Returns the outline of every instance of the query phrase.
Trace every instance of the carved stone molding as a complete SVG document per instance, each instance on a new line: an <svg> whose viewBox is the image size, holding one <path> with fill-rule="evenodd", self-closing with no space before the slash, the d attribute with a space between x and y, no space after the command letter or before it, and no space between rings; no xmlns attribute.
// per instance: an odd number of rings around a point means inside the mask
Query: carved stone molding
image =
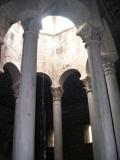
<svg viewBox="0 0 120 160"><path fill-rule="evenodd" d="M84 43L86 43L86 44L92 41L100 42L103 34L103 31L102 27L99 27L92 25L85 23L87 24L85 24L78 30L77 35L81 37Z"/></svg>
<svg viewBox="0 0 120 160"><path fill-rule="evenodd" d="M116 72L114 64L110 62L106 62L108 63L103 64L103 68L104 68L105 75L109 75L117 73Z"/></svg>
<svg viewBox="0 0 120 160"><path fill-rule="evenodd" d="M63 91L62 87L56 87L58 88L53 88L51 89L53 97L53 101L58 101L56 100L60 101L62 97L63 93Z"/></svg>

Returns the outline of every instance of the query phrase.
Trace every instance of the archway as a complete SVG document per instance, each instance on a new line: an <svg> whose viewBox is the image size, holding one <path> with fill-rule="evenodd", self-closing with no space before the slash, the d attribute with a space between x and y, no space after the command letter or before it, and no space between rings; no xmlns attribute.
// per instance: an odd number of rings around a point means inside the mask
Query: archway
<svg viewBox="0 0 120 160"><path fill-rule="evenodd" d="M14 121L15 102L15 98L13 88L14 83L16 83L19 78L20 74L17 68L14 64L10 63L7 63L4 67L4 71L0 76L0 126L1 130L0 135L0 159L7 160L11 160L12 152L13 135Z"/></svg>
<svg viewBox="0 0 120 160"><path fill-rule="evenodd" d="M52 82L50 78L47 74L43 73L37 73L37 77L36 94L36 117L35 134L35 160L44 159L44 156L46 156L46 158L50 160L53 153L53 149L47 147L48 141L48 134L49 130L53 129L53 124L52 107L52 103L51 86Z"/></svg>
<svg viewBox="0 0 120 160"><path fill-rule="evenodd" d="M84 88L85 87L83 83L80 79L80 73L76 70L72 69L67 71L61 76L60 81L63 86L64 93L63 96L62 100L63 120L63 138L64 156L64 160L71 159L76 159L89 160L87 159L93 160L92 145L91 143L85 143L84 134L84 127L86 124L90 124L88 107L87 98L86 92Z"/></svg>

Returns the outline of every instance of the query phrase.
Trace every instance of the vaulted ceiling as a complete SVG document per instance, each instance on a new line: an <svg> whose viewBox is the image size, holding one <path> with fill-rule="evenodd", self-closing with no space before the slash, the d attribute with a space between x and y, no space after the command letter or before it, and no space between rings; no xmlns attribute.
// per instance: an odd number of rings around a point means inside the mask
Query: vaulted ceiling
<svg viewBox="0 0 120 160"><path fill-rule="evenodd" d="M120 42L120 5L119 0L99 0L99 7L101 15L105 17L108 23L114 38L115 42L118 52L119 55L120 48L120 44L119 46Z"/></svg>
<svg viewBox="0 0 120 160"><path fill-rule="evenodd" d="M120 39L120 5L119 0L99 0L97 1L98 3L98 7L102 16L104 16L107 20L112 32L115 39L116 40L117 48L120 49L119 45ZM2 5L13 0L4 0L0 0L0 5ZM15 0L14 1L22 1L20 0ZM37 0L39 4L39 2L41 0ZM80 1L82 0L78 0Z"/></svg>
<svg viewBox="0 0 120 160"><path fill-rule="evenodd" d="M120 57L120 44L119 46L120 42L120 5L119 0L96 0L98 5L98 8L102 17L106 17L105 18L107 21L109 25L111 31L114 38L117 50L117 51ZM0 0L0 5L2 5L11 1L15 1L19 3L19 2L21 3L24 1L22 0ZM31 0L32 4L36 6L38 2L39 4L40 0L35 0L33 1ZM83 0L79 0L77 1L81 1ZM27 0L26 2L28 2Z"/></svg>

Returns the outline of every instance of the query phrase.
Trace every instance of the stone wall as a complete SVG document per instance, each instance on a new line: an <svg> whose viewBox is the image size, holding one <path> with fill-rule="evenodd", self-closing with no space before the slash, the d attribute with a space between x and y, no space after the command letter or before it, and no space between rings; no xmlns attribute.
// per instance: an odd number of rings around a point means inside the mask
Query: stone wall
<svg viewBox="0 0 120 160"><path fill-rule="evenodd" d="M59 85L59 79L62 74L67 70L72 69L76 69L81 73L81 77L83 80L86 75L85 67L86 69L87 54L83 44L80 38L76 36L76 28L72 27L59 33L55 35L52 35L41 32L39 36L38 46L37 67L37 72L43 72L50 76L52 80L53 84L53 86L55 86ZM21 26L20 22L18 22L11 27L6 35L4 40L4 44L2 47L1 58L2 66L3 68L5 64L9 62L13 63L19 70L20 72L21 64L22 51L23 37L22 39L23 30Z"/></svg>

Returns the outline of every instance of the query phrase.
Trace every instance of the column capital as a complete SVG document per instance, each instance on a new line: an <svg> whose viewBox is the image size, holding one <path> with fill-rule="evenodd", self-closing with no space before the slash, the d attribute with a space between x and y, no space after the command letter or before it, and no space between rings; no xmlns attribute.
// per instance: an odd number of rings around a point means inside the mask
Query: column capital
<svg viewBox="0 0 120 160"><path fill-rule="evenodd" d="M62 87L59 87L55 88L50 89L52 90L53 100L53 101L60 100L61 100L63 93L63 88Z"/></svg>
<svg viewBox="0 0 120 160"><path fill-rule="evenodd" d="M103 55L105 56L102 56L103 67L105 75L109 75L117 73L116 72L115 65L114 64L115 62L113 58L107 55Z"/></svg>
<svg viewBox="0 0 120 160"><path fill-rule="evenodd" d="M103 33L103 28L101 26L97 26L86 23L81 27L80 27L77 33L77 35L81 37L84 43L88 44L89 42L94 41L98 43L99 41L100 43Z"/></svg>
<svg viewBox="0 0 120 160"><path fill-rule="evenodd" d="M22 25L25 33L31 33L29 32L33 33L38 34L40 29L41 29L41 21L40 17L30 17L28 18L23 21L22 20Z"/></svg>
<svg viewBox="0 0 120 160"><path fill-rule="evenodd" d="M15 98L17 99L19 96L20 83L20 81L17 81L17 82L13 84L12 89L13 89Z"/></svg>
<svg viewBox="0 0 120 160"><path fill-rule="evenodd" d="M86 92L89 93L87 92L92 92L91 77L90 76L86 76L86 77L83 81L83 82L85 86Z"/></svg>

